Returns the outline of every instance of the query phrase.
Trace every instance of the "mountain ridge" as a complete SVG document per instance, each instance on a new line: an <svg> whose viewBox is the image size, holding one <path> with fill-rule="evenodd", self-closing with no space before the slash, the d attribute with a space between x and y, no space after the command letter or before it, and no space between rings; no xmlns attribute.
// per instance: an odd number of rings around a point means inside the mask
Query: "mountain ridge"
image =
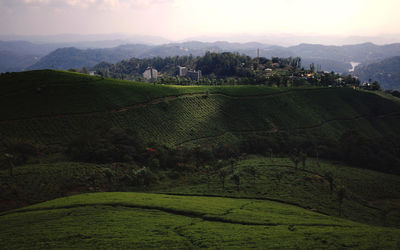
<svg viewBox="0 0 400 250"><path fill-rule="evenodd" d="M260 57L301 57L306 62L303 66L308 67L312 62L316 65L321 65L321 70L334 71L340 73L348 73L351 68L350 62L354 62L365 63L395 55L400 55L400 44L393 44L380 46L370 43L366 43L357 45L335 46L330 46L314 44L301 44L296 46L286 47L256 43L231 43L222 41L209 43L194 41L179 43L172 43L156 46L140 44L128 44L106 49L88 49L79 51L81 61L78 63L73 61L68 53L62 54L63 50L57 50L44 57L37 63L28 69L41 69L52 68L65 70L69 68L79 68L85 66L90 67L102 61L114 63L121 60L133 58L159 57L192 55L195 56L202 56L206 51L219 52L234 52L251 56L256 58L258 49ZM57 67L51 67L55 64L53 61L53 56L62 58L61 66ZM125 51L121 54L121 49L125 47ZM76 52L73 56L78 56Z"/></svg>

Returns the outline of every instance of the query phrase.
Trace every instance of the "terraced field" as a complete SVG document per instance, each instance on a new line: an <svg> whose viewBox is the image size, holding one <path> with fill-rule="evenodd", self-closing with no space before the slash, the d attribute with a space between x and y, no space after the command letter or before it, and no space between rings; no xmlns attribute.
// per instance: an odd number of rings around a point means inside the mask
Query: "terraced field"
<svg viewBox="0 0 400 250"><path fill-rule="evenodd" d="M1 78L2 97L0 101L2 108L0 112L0 136L18 138L44 144L64 144L83 130L93 130L105 124L135 130L146 141L172 146L187 145L205 140L214 141L239 138L249 133L268 134L282 132L306 134L310 131L320 137L329 138L339 137L344 131L355 129L371 138L390 137L399 133L400 106L391 101L370 93L360 92L348 89L327 89L309 88L281 89L255 86L199 87L154 86L150 84L108 80L77 74L53 71L24 72L15 77ZM48 79L62 79L55 82L41 82L44 73ZM22 90L13 89L19 84Z"/></svg>
<svg viewBox="0 0 400 250"><path fill-rule="evenodd" d="M400 190L399 167L400 102L383 94L343 88L277 88L261 86L170 86L114 80L67 72L44 70L0 75L0 84L0 212L0 249L33 248L240 248L306 249L310 248L345 249L398 249L400 245ZM119 160L82 159L91 163L73 162L75 158L68 153L75 140L89 135L88 145L97 143L101 146L91 148L95 156L111 153L121 153L115 147L129 148ZM23 166L15 166L10 173L6 167L13 166L6 159L7 144L2 141L28 142L36 151L35 156L26 160ZM307 152L305 164L296 167L290 156L298 150ZM99 141L93 139L120 135L129 142ZM144 152L133 150L138 141ZM145 192L141 193L117 193L113 191ZM225 154L223 150L231 150L231 155ZM165 160L169 154L176 156Z"/></svg>
<svg viewBox="0 0 400 250"><path fill-rule="evenodd" d="M346 248L369 249L373 248L394 249L400 245L400 230L370 226L324 215L300 208L275 202L258 200L203 197L176 196L136 193L98 193L66 197L18 210L11 211L0 215L0 223L7 226L0 228L0 245L2 249L28 248L32 249L47 248L161 248L165 249L178 248L271 248L276 249L317 248L341 249Z"/></svg>
<svg viewBox="0 0 400 250"><path fill-rule="evenodd" d="M4 170L0 171L0 211L21 207L60 197L89 192L120 191L142 191L168 194L246 198L276 201L297 206L333 216L337 216L372 225L399 227L400 223L400 177L369 170L365 170L327 161L308 159L305 168L301 167L296 169L291 161L286 158L272 158L253 155L236 163L233 170L230 164L226 163L223 168L229 175L233 171L240 172L240 192L235 183L227 175L223 188L217 171L206 172L203 168L198 168L188 172L179 172L178 177L172 176L168 170L153 170L158 180L151 185L138 185L133 181L134 171L138 166L127 164L98 164L76 163L67 162L50 164L39 164L16 167L14 171L14 177L9 176L8 171ZM336 191L341 186L345 187L346 194L342 204L340 215ZM332 176L332 188L330 185L328 175Z"/></svg>
<svg viewBox="0 0 400 250"><path fill-rule="evenodd" d="M305 168L300 167L296 169L291 161L286 158L274 158L255 156L249 156L248 158L237 162L233 171L231 165L227 164L224 168L228 173L236 171L241 173L240 193L237 189L237 185L227 177L223 186L218 171L208 173L203 170L197 171L174 181L165 181L153 187L151 192L156 192L170 194L235 197L273 200L298 206L334 216L339 216L352 220L375 225L400 226L400 177L392 175L352 167L337 163L312 159L308 159ZM343 186L346 190L345 198L341 206L341 213L340 215L336 189ZM328 175L332 178L332 187Z"/></svg>

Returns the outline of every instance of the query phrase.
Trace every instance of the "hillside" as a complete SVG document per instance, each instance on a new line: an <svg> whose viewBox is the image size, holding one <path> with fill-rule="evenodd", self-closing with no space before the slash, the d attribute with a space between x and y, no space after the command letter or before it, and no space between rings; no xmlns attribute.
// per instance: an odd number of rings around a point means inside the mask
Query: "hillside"
<svg viewBox="0 0 400 250"><path fill-rule="evenodd" d="M287 48L298 56L306 58L313 58L328 59L337 61L342 62L360 62L364 63L386 58L396 55L400 55L400 43L385 45L376 45L372 43L365 43L361 44L352 45L336 46L330 46L311 44L301 44L297 46L294 46Z"/></svg>
<svg viewBox="0 0 400 250"><path fill-rule="evenodd" d="M19 53L12 52L8 51L1 51L0 49L0 73L5 72L16 72L24 70L28 67L35 63L39 60L39 56L26 54L22 55Z"/></svg>
<svg viewBox="0 0 400 250"><path fill-rule="evenodd" d="M356 248L360 249L393 248L399 244L400 201L400 101L396 97L374 92L344 87L277 87L238 85L212 86L178 86L117 80L56 70L0 74L0 224L8 226L0 227L0 248L39 248L86 247L189 248L193 247L254 248Z"/></svg>
<svg viewBox="0 0 400 250"><path fill-rule="evenodd" d="M400 56L395 56L397 57L392 57L368 64L364 64L359 66L355 68L354 74L359 77L361 81L368 82L371 78L371 81L378 81L381 86L385 89L395 90L394 89L400 90Z"/></svg>
<svg viewBox="0 0 400 250"><path fill-rule="evenodd" d="M35 55L40 57L45 55L56 49L61 45L59 44L37 44L25 41L0 41L0 51L5 51L15 53L22 55Z"/></svg>
<svg viewBox="0 0 400 250"><path fill-rule="evenodd" d="M276 152L287 154L295 148L301 148L310 155L315 155L315 147L322 148L320 154L324 157L349 161L353 164L386 171L399 173L399 164L397 140L400 133L399 118L400 107L398 103L371 93L344 88L278 88L259 86L190 86L186 87L158 85L103 79L86 75L54 71L32 71L1 76L1 107L8 107L0 109L0 136L7 138L18 138L40 144L53 144L68 145L74 137L81 135L83 130L94 134L108 132L102 130L114 127L135 131L138 139L148 143L176 148L183 146L190 148L200 143L205 144L229 145L234 152L243 151L265 152L270 147ZM258 141L263 146L256 146L254 141ZM241 145L248 140L253 142L249 144Z"/></svg>
<svg viewBox="0 0 400 250"><path fill-rule="evenodd" d="M38 69L57 69L66 70L72 68L78 68L94 66L96 64L100 62L105 61L113 63L121 60L136 56L140 53L142 53L150 48L150 46L137 44L139 45L122 45L114 48L98 49L78 49L73 47L56 49L56 50L43 57L36 63L27 68L31 70Z"/></svg>
<svg viewBox="0 0 400 250"><path fill-rule="evenodd" d="M136 193L101 193L74 196L55 200L0 215L0 223L7 226L0 228L0 247L5 248L58 248L62 247L85 248L155 248L159 249L184 248L272 248L276 249L303 248L349 248L366 249L375 248L394 249L399 244L400 229L374 227L320 214L296 207L270 201L205 197L176 196Z"/></svg>
<svg viewBox="0 0 400 250"><path fill-rule="evenodd" d="M186 195L245 198L264 200L270 200L312 210L324 214L346 218L350 220L374 225L387 226L400 226L400 208L398 203L400 195L400 176L381 173L374 171L351 167L340 163L312 158L308 158L304 166L296 168L289 158L281 158L250 155L244 159L238 159L233 165L228 161L221 162L219 168L208 165L193 164L186 167L181 166L169 169L152 166L148 175L143 175L143 169L136 164L130 163L117 163L99 164L74 162L38 163L19 166L14 169L14 177L10 176L8 170L0 170L0 212L61 197L90 192L136 191ZM346 187L346 195L340 208L337 198L337 191L342 186ZM240 173L240 183L239 190L236 182L231 178L232 172ZM221 182L221 174L226 173L224 183ZM45 158L40 161L49 161Z"/></svg>
<svg viewBox="0 0 400 250"><path fill-rule="evenodd" d="M15 72L22 71L26 69L30 66L37 62L39 58L45 55L55 48L51 46L39 45L22 41L0 41L0 73L5 72Z"/></svg>

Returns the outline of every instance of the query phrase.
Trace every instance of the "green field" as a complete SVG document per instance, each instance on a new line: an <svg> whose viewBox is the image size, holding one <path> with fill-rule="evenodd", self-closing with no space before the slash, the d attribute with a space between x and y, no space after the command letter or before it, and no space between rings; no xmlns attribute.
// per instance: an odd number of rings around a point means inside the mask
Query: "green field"
<svg viewBox="0 0 400 250"><path fill-rule="evenodd" d="M383 225L400 226L400 177L368 170L350 167L342 164L322 161L318 164L316 159L308 159L305 169L300 166L297 170L288 158L273 158L254 156L249 156L248 159L240 161L235 164L234 169L242 174L239 193L235 183L227 177L223 188L217 171L208 174L203 170L181 177L178 181L164 182L152 189L158 192L165 193L238 197L275 200L286 203L293 204L334 216L339 216L336 189L341 186L346 187L346 197L342 205L342 212L341 216L352 220L375 225ZM330 172L333 178L333 186L331 191L327 176ZM232 172L230 164L223 167L228 173Z"/></svg>
<svg viewBox="0 0 400 250"><path fill-rule="evenodd" d="M0 232L0 249L33 248L225 248L317 249L400 249L400 103L398 99L379 93L342 88L281 88L261 86L173 86L108 79L65 71L44 70L0 75ZM296 168L292 157L300 152L306 156L305 165L300 162ZM10 162L5 153L12 149L12 145L19 149ZM85 150L83 156L77 157L74 149Z"/></svg>
<svg viewBox="0 0 400 250"><path fill-rule="evenodd" d="M217 170L206 173L203 167L186 171L172 172L168 170L154 170L156 181L149 185L145 185L135 182L134 171L138 166L127 164L103 164L65 163L28 165L15 168L15 177L10 177L7 170L0 171L1 194L0 199L1 210L6 210L69 195L85 192L114 191L118 190L131 191L140 191L188 195L230 197L275 200L283 203L290 204L309 209L333 216L340 216L347 219L373 225L400 227L400 177L369 170L365 170L327 161L320 161L319 166L316 159L308 159L305 168L295 168L288 158L274 158L255 156L249 156L248 158L237 162L234 166L234 171L241 173L240 191L230 177L232 171L230 163L222 167L228 172L223 189ZM344 186L346 190L346 196L341 207L340 215L336 191L339 186ZM333 186L331 191L327 176L330 172L333 179ZM254 176L250 171L251 167L256 171Z"/></svg>
<svg viewBox="0 0 400 250"><path fill-rule="evenodd" d="M28 248L32 249L47 248L199 248L230 248L313 249L318 248L341 249L345 248L370 249L396 249L400 243L400 230L365 225L338 218L327 216L304 209L269 201L223 198L176 196L138 193L99 193L74 196L58 199L22 209L9 212L1 215L0 242L1 249Z"/></svg>
<svg viewBox="0 0 400 250"><path fill-rule="evenodd" d="M134 129L146 142L154 142L174 147L207 141L215 142L227 135L235 139L245 137L250 133L258 133L264 136L273 133L296 133L307 137L308 130L322 138L333 139L339 137L346 130L356 129L362 134L372 138L392 137L400 132L399 122L400 104L370 93L338 88L278 88L259 86L166 86L98 78L81 74L58 71L33 71L1 76L0 95L0 136L18 138L41 144L64 144L83 130L93 130L105 124L118 127Z"/></svg>

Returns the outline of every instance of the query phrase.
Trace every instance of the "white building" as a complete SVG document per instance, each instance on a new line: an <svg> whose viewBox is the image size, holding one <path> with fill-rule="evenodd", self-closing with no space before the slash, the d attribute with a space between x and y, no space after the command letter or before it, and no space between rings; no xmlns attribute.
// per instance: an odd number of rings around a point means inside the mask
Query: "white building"
<svg viewBox="0 0 400 250"><path fill-rule="evenodd" d="M144 71L143 76L144 78L148 80L156 80L158 76L158 71L155 69L151 67L149 67Z"/></svg>
<svg viewBox="0 0 400 250"><path fill-rule="evenodd" d="M178 66L179 70L179 76L183 77L187 77L194 81L199 81L201 79L202 75L201 71L199 69L198 71L194 70L190 70L186 67L184 67Z"/></svg>
<svg viewBox="0 0 400 250"><path fill-rule="evenodd" d="M185 67L178 66L179 70L179 76L186 76L186 75L188 71L189 70Z"/></svg>

